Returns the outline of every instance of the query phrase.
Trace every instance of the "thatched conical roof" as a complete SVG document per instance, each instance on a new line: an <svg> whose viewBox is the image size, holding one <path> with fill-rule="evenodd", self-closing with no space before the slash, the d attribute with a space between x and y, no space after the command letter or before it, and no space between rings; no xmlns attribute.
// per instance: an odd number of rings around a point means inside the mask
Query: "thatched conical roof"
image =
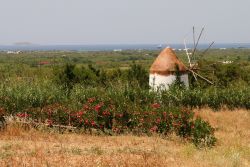
<svg viewBox="0 0 250 167"><path fill-rule="evenodd" d="M173 73L177 71L178 68L179 72L183 73L187 72L187 69L185 65L179 60L174 51L170 48L165 48L159 55L151 66L150 71L151 74L155 74L168 75Z"/></svg>

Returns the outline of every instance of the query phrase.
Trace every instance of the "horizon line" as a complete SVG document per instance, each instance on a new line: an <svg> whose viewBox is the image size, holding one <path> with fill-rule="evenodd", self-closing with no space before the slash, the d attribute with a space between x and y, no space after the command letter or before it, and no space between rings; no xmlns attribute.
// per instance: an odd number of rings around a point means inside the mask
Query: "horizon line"
<svg viewBox="0 0 250 167"><path fill-rule="evenodd" d="M51 43L45 44L31 43L25 44L19 43L21 44L15 43L11 44L0 44L0 46L83 46L81 45L90 46L94 46L103 45L101 46L110 45L179 45L183 43L105 43L95 43L97 44L92 43L88 44L84 43L76 43L78 44L70 43ZM219 44L250 44L250 42L219 42L215 42L214 45ZM205 42L201 43L198 44L210 44L209 42L205 43ZM193 43L187 43L187 45L193 45Z"/></svg>

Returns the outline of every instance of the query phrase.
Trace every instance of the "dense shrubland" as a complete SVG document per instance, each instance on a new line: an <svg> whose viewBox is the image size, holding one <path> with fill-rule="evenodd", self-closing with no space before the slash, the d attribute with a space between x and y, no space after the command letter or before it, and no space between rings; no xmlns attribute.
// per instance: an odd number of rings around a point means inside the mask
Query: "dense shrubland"
<svg viewBox="0 0 250 167"><path fill-rule="evenodd" d="M96 129L105 133L112 134L128 133L143 134L160 133L166 135L174 133L192 142L198 146L213 146L216 140L213 135L214 129L206 122L194 116L191 108L204 107L209 107L216 110L223 107L232 108L250 108L250 89L249 85L250 79L249 71L250 73L249 63L239 61L232 64L228 64L224 65L220 63L211 61L199 60L200 73L216 83L212 86L203 81L195 82L190 74L190 88L185 90L180 83L173 84L169 91L161 92L160 94L150 91L148 85L148 70L143 66L138 63L132 63L129 68L124 69L116 67L111 69L96 66L92 64L82 65L71 63L64 65L37 67L26 67L28 65L19 65L15 68L24 68L23 72L11 68L6 65L2 66L1 70L0 99L0 107L2 112L4 111L6 115L11 115L15 116L19 119L36 123L44 123L49 126L58 125L73 126L78 128L87 130Z"/></svg>

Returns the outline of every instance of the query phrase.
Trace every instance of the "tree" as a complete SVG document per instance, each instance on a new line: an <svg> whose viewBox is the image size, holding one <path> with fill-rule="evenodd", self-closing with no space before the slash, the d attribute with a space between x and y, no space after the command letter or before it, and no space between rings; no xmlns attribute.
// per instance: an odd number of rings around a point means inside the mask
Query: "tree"
<svg viewBox="0 0 250 167"><path fill-rule="evenodd" d="M130 84L134 84L135 83L139 85L139 86L143 88L147 88L149 87L148 82L149 79L148 72L140 65L133 63L130 67L129 71L128 69L127 80L128 80Z"/></svg>

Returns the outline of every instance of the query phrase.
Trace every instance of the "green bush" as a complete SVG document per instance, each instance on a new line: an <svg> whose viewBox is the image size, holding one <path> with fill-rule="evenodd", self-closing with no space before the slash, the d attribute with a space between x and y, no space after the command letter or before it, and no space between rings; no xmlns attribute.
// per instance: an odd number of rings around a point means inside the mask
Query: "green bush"
<svg viewBox="0 0 250 167"><path fill-rule="evenodd" d="M206 122L200 118L197 118L194 123L194 128L192 130L192 140L194 144L198 147L209 147L213 146L216 142L216 138L214 136L214 128L211 127L208 122Z"/></svg>

